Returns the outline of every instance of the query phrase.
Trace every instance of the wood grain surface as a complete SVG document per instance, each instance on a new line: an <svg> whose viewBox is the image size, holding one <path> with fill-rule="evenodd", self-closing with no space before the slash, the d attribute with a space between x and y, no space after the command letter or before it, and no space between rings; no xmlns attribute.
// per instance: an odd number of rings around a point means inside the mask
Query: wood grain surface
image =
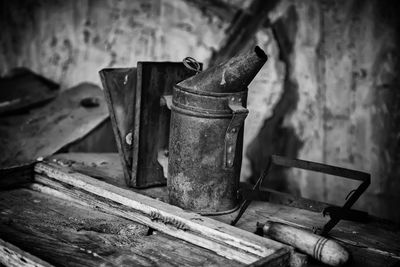
<svg viewBox="0 0 400 267"><path fill-rule="evenodd" d="M278 249L286 247L287 253L291 253L289 247L275 241L260 237L248 232L197 214L185 211L179 208L132 191L120 188L78 173L73 172L69 169L52 163L36 163L35 170L35 180L66 195L70 198L90 203L94 206L106 208L108 212L114 212L119 215L134 220L158 230L201 247L209 249L221 256L247 264L251 263L261 258L274 254Z"/></svg>
<svg viewBox="0 0 400 267"><path fill-rule="evenodd" d="M39 157L45 157L51 155L67 145L81 138L87 134L107 118L108 114L102 91L96 86L92 84L84 83L60 93L56 99L47 105L31 110L29 114L2 118L0 120L0 153L0 167L4 168L36 160ZM94 98L98 102L98 106L87 107L81 106L81 101L87 98Z"/></svg>
<svg viewBox="0 0 400 267"><path fill-rule="evenodd" d="M82 206L73 201L64 200L48 194L26 189L0 191L0 238L56 266L152 266L156 265L173 266L215 266L219 265L232 266L239 266L239 264L219 256L212 252L156 231L149 235L149 228L133 221L102 212L89 206Z"/></svg>
<svg viewBox="0 0 400 267"><path fill-rule="evenodd" d="M12 244L1 239L0 240L0 266L21 267L49 267L54 266L24 251Z"/></svg>
<svg viewBox="0 0 400 267"><path fill-rule="evenodd" d="M400 230L399 226L391 222L371 216L369 222L364 224L348 221L342 221L330 232L329 236L347 248L352 256L352 260L349 265L352 266L378 266L383 264L390 266L400 263ZM280 222L309 230L311 230L315 227L323 226L329 219L328 217L323 217L321 213L326 204L315 202L309 202L301 203L303 199L296 197L292 197L286 194L282 195L275 192L276 194L271 195L270 202L253 201L245 213L236 226L247 231L252 232L256 231L256 222L264 223L268 220ZM74 162L74 158L79 158L80 163L74 164L75 168L81 164L85 166L87 175L94 157L96 161L109 162L115 162L116 155L108 154L63 154L54 156L55 158L60 157ZM169 201L166 187L160 187L141 190L138 192L165 201ZM123 176L117 174L121 172L121 166L113 163L113 171L110 167L105 173L101 174L101 170L94 166L93 168L97 169L96 174L101 177L104 181L108 181L109 173L115 174L113 179L122 180ZM236 212L232 214L212 217L221 222L229 223L236 216Z"/></svg>

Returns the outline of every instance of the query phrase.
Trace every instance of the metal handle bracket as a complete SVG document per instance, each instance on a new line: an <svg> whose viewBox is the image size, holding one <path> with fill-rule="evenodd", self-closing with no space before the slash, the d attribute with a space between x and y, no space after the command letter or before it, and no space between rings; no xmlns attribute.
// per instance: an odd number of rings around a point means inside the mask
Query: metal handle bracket
<svg viewBox="0 0 400 267"><path fill-rule="evenodd" d="M234 160L236 151L236 147L237 139L239 131L243 125L245 119L249 113L248 109L244 108L242 104L242 98L239 96L230 96L228 102L229 108L233 111L233 116L228 127L226 131L225 138L224 162L224 168L232 168L234 165Z"/></svg>

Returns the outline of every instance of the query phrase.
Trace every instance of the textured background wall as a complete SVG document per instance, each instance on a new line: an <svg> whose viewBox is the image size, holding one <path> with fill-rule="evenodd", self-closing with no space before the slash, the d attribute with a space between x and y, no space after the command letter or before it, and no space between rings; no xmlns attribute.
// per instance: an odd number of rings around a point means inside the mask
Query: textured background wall
<svg viewBox="0 0 400 267"><path fill-rule="evenodd" d="M3 75L15 67L25 66L61 84L63 90L85 81L101 85L98 71L107 67L135 67L138 61L180 61L189 54L205 64L224 36L224 30L228 24L214 15L203 12L194 6L183 1L144 0L132 1L104 0L92 1L86 0L80 1L26 0L18 1L0 1L0 25L4 31L0 40L0 74ZM81 142L71 147L70 151L112 152L117 150L109 121L96 132Z"/></svg>
<svg viewBox="0 0 400 267"><path fill-rule="evenodd" d="M372 183L366 195L361 198L357 206L375 214L400 221L400 215L394 206L400 201L398 168L399 142L398 120L400 98L399 85L399 23L398 18L399 4L393 1L382 3L378 1L280 1L277 7L269 13L272 21L272 28L278 41L282 59L286 64L286 77L283 83L283 93L272 111L272 116L265 121L257 137L249 144L248 153L253 163L253 171L258 174L265 164L267 155L274 153L342 166L371 172ZM346 195L359 183L333 179L329 176L297 170L278 170L272 183L276 186L311 198L343 205Z"/></svg>
<svg viewBox="0 0 400 267"><path fill-rule="evenodd" d="M0 47L0 73L3 74L15 66L25 66L58 82L64 89L84 81L100 84L97 71L105 67L135 66L138 60L169 60L178 61L189 55L208 64L214 60L248 48L257 43L270 55L270 59L250 86L248 105L250 111L245 130L245 159L242 174L244 179L257 177L265 166L269 155L278 154L368 171L372 173L372 184L366 195L360 200L358 207L378 215L400 221L400 215L393 203L400 201L399 155L399 47L398 14L400 10L396 1L387 1L383 4L376 0L361 1L353 0L320 1L316 0L290 1L244 1L151 0L121 1L102 0L44 1L2 1L0 21L2 32ZM318 200L340 204L355 184L308 172L278 169L267 185Z"/></svg>
<svg viewBox="0 0 400 267"><path fill-rule="evenodd" d="M2 1L2 14L0 19L3 29L7 29L1 40L0 68L2 73L15 66L26 66L60 83L64 87L69 87L83 81L87 81L101 84L97 73L101 68L120 66L135 66L137 61L144 60L167 60L180 61L189 54L199 60L206 61L224 36L223 31L227 24L214 16L208 16L196 8L181 1L145 0L127 1L109 0L92 1L88 0L78 1L44 1Z"/></svg>

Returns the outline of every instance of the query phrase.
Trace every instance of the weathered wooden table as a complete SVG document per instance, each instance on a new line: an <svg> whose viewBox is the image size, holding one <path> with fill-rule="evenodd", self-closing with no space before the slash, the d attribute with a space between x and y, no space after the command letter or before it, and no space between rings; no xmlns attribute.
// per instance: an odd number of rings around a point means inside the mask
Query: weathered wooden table
<svg viewBox="0 0 400 267"><path fill-rule="evenodd" d="M48 194L38 184L27 184L26 186L0 191L0 247L3 261L16 262L20 265L33 266L45 266L49 263L54 265L87 266L141 265L148 266L154 265L173 266L234 266L242 264L235 260L230 260L214 252L158 231L153 231L148 227L123 217L77 203L74 199L58 198L56 193ZM373 217L370 222L366 224L342 221L330 232L330 236L346 247L353 256L350 266L392 266L400 263L400 239L399 228L395 224ZM316 226L321 226L329 219L323 217L318 211L323 205L304 208L311 203L305 203L284 195L284 205L271 202L253 202L236 226L252 233L256 228L256 222L264 222L269 219L309 229ZM53 157L51 161L75 172L82 173L108 183L126 189L118 154L61 154ZM164 186L141 190L132 190L163 201L167 200L167 192ZM228 215L215 216L212 218L227 224L237 215L233 213ZM309 265L320 266L318 262L310 260ZM9 257L4 257L9 251Z"/></svg>

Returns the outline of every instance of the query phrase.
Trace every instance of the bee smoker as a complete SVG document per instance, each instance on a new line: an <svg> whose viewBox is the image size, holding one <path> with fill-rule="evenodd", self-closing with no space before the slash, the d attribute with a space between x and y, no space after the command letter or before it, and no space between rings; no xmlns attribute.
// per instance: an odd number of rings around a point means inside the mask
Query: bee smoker
<svg viewBox="0 0 400 267"><path fill-rule="evenodd" d="M262 49L257 46L254 50L238 56L189 78L174 86L172 99L170 129L168 169L168 186L170 203L185 209L205 214L228 212L235 209L238 205L237 192L239 188L243 141L243 129L244 121L248 113L246 106L248 86L267 60L267 56Z"/></svg>

